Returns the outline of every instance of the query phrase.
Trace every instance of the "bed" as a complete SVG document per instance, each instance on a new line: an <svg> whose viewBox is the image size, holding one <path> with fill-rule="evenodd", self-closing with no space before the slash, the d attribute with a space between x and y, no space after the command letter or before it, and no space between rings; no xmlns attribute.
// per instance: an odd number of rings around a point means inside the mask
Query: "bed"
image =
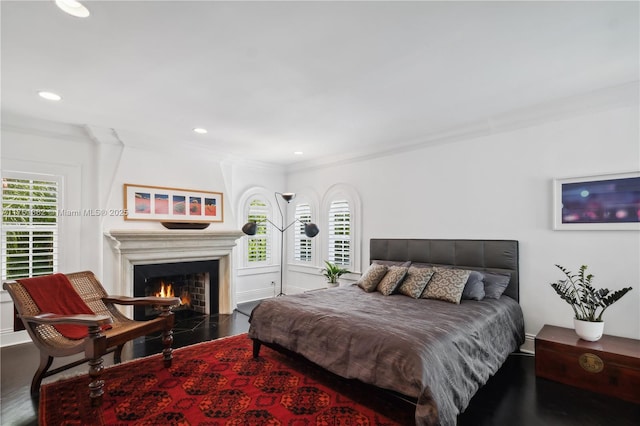
<svg viewBox="0 0 640 426"><path fill-rule="evenodd" d="M357 285L281 297L262 301L251 313L249 335L254 341L254 356L258 356L262 344L295 352L331 372L343 377L360 381L407 397L416 402L415 420L417 425L455 425L457 416L467 407L472 396L501 366L509 354L517 350L524 341L524 321L519 302L518 242L513 240L377 239L370 241L370 269L378 269L380 264L395 271L404 267L444 269L480 273L488 293L490 276L506 276L501 294L479 300L464 298L458 303L423 297L433 282L429 282L421 296L415 298L397 292L398 287L388 295L377 290L369 292Z"/></svg>

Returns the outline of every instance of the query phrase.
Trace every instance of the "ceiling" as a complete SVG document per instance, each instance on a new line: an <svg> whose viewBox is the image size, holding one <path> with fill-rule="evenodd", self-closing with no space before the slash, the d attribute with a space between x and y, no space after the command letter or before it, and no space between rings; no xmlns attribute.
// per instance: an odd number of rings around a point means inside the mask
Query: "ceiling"
<svg viewBox="0 0 640 426"><path fill-rule="evenodd" d="M64 14L50 1L1 1L2 113L114 130L125 145L202 147L217 153L286 166L348 154L359 155L422 142L435 133L500 116L516 110L639 80L639 2L250 2L182 1L85 1L92 15L84 20ZM37 97L39 90L58 92L64 100L54 103ZM207 128L207 135L194 134L194 127Z"/></svg>

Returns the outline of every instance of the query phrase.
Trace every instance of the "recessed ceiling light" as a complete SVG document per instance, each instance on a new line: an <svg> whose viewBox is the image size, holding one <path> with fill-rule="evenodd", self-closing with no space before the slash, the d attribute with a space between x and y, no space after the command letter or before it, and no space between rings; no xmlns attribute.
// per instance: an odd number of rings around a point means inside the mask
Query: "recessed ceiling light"
<svg viewBox="0 0 640 426"><path fill-rule="evenodd" d="M55 0L56 5L62 10L67 13L71 15L76 17L85 18L89 16L90 14L89 10L83 5L79 2L75 0Z"/></svg>
<svg viewBox="0 0 640 426"><path fill-rule="evenodd" d="M55 101L59 101L63 98L61 96L55 93L46 91L41 91L37 94L41 97L48 100Z"/></svg>
<svg viewBox="0 0 640 426"><path fill-rule="evenodd" d="M205 134L209 132L206 129L202 128L195 128L192 130L196 133L201 134Z"/></svg>
<svg viewBox="0 0 640 426"><path fill-rule="evenodd" d="M75 17L84 18L88 17L90 14L89 10L83 5L79 2L75 0L55 0L56 5L62 10L66 13L71 15Z"/></svg>
<svg viewBox="0 0 640 426"><path fill-rule="evenodd" d="M295 151L294 154L295 155L299 156L304 154L303 153L302 151Z"/></svg>

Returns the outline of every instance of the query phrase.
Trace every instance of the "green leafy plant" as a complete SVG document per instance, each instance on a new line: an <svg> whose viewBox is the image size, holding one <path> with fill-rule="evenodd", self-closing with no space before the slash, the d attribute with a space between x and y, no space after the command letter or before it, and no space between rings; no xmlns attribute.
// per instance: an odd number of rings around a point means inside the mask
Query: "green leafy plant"
<svg viewBox="0 0 640 426"><path fill-rule="evenodd" d="M563 300L570 304L575 314L575 319L592 322L602 322L602 315L607 308L620 299L633 288L627 287L611 292L608 288L596 289L592 284L594 276L586 273L587 266L583 264L580 268L578 273L574 273L561 266L556 264L555 266L559 268L564 274L566 278L550 284L552 287Z"/></svg>
<svg viewBox="0 0 640 426"><path fill-rule="evenodd" d="M335 284L340 276L350 272L350 271L335 264L325 260L324 262L326 266L321 271L328 281L328 283Z"/></svg>

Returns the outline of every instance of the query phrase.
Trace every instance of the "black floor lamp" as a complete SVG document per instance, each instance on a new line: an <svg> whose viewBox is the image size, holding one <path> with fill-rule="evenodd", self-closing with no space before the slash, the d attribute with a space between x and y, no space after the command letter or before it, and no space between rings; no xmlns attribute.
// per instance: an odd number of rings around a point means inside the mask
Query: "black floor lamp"
<svg viewBox="0 0 640 426"><path fill-rule="evenodd" d="M280 270L280 291L277 296L283 295L283 284L284 256L284 232L297 222L304 224L304 232L307 237L312 238L316 236L319 232L319 229L317 225L313 223L306 223L301 221L297 218L285 227L284 224L284 217L278 199L278 194L288 203L295 198L295 193L282 193L276 192L274 195L281 217L281 228L268 219L264 219L281 233L281 247ZM249 221L242 227L242 231L247 235L255 235L257 231L257 222L253 221Z"/></svg>

